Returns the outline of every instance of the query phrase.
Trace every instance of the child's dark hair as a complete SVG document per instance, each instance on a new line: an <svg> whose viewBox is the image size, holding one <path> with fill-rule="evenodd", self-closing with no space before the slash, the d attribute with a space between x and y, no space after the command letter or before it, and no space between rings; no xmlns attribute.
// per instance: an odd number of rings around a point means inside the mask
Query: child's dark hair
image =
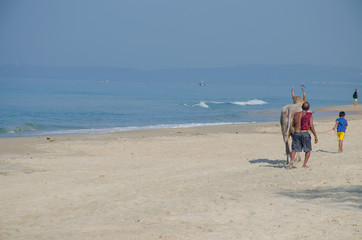
<svg viewBox="0 0 362 240"><path fill-rule="evenodd" d="M342 110L339 114L339 117L344 117L345 116L345 112L343 111Z"/></svg>

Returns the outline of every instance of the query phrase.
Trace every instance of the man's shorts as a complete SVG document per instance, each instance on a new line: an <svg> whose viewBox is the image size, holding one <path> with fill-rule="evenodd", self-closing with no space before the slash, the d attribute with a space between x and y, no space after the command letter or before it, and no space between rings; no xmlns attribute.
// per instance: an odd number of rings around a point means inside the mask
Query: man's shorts
<svg viewBox="0 0 362 240"><path fill-rule="evenodd" d="M345 135L345 133L343 132L337 132L337 136L339 140L343 140Z"/></svg>
<svg viewBox="0 0 362 240"><path fill-rule="evenodd" d="M359 100L356 98L355 97L354 102L357 102Z"/></svg>
<svg viewBox="0 0 362 240"><path fill-rule="evenodd" d="M294 133L292 141L292 151L298 152L302 152L302 149L304 152L308 152L312 151L311 141L311 137L309 133L308 132L304 132L298 133Z"/></svg>

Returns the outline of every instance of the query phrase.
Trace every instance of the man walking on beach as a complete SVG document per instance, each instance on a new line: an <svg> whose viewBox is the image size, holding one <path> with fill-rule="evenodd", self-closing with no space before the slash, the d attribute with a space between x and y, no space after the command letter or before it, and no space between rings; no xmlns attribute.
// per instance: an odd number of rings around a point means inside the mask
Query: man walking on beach
<svg viewBox="0 0 362 240"><path fill-rule="evenodd" d="M355 89L355 91L353 95L354 101L354 106L358 105L357 104L358 98L360 95L358 95L358 89Z"/></svg>
<svg viewBox="0 0 362 240"><path fill-rule="evenodd" d="M310 107L309 103L305 102L302 106L302 112L299 112L294 115L293 124L295 129L292 141L292 148L291 159L290 163L288 167L290 170L293 166L294 159L297 152L302 152L302 149L305 153L305 157L304 162L302 167L307 169L306 165L309 159L312 148L311 143L311 137L308 131L310 128L315 138L315 144L318 140L314 127L312 113L308 111Z"/></svg>

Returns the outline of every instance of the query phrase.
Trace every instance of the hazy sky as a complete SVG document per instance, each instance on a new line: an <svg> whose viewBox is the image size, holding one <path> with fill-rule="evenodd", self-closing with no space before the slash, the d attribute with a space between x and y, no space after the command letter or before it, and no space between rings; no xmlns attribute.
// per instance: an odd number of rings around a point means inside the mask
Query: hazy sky
<svg viewBox="0 0 362 240"><path fill-rule="evenodd" d="M362 0L356 0L137 0L0 0L0 64L13 63L52 66L102 66L127 67L139 69L201 67L220 67L247 64L306 64L342 66L362 68Z"/></svg>

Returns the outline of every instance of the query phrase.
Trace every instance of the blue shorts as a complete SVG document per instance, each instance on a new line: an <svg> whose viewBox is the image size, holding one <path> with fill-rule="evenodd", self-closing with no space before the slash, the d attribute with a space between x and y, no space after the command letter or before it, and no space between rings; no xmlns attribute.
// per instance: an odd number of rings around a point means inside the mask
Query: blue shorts
<svg viewBox="0 0 362 240"><path fill-rule="evenodd" d="M298 152L302 152L302 149L304 152L308 152L312 151L311 141L311 137L309 133L308 132L304 132L298 133L294 133L292 141L292 151Z"/></svg>

